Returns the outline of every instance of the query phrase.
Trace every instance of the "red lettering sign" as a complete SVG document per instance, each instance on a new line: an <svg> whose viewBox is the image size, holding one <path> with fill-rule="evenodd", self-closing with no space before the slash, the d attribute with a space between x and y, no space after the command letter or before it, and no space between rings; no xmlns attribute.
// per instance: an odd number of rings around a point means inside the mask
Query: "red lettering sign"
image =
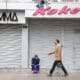
<svg viewBox="0 0 80 80"><path fill-rule="evenodd" d="M36 16L40 14L41 15L45 15L45 14L50 15L59 14L57 15L65 14L69 14L67 13L74 14L75 14L79 12L80 11L80 7L72 8L67 7L69 6L64 6L60 9L56 8L52 8L49 6L46 8L42 7L37 9L36 11L35 9L35 13L34 11L33 16Z"/></svg>

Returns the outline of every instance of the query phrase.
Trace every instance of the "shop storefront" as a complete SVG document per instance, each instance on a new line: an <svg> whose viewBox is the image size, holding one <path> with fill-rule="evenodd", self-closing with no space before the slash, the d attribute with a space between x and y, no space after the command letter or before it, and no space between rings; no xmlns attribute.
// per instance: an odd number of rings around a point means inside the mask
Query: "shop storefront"
<svg viewBox="0 0 80 80"><path fill-rule="evenodd" d="M63 48L62 57L63 55L63 62L69 72L74 71L75 71L78 69L80 69L80 6L79 6L80 4L73 3L73 5L70 3L65 3L67 4L61 3L62 4L56 3L48 5L50 6L46 6L43 8L39 8L41 9L36 8L36 4L30 3L21 4L15 3L17 4L11 3L6 4L9 5L6 7L10 9L8 11L4 13L4 10L0 11L0 49L0 67L3 68L7 67L10 68L30 68L31 66L31 58L37 53L41 60L40 65L41 68L51 68L54 58L53 56L47 56L48 52L53 51L54 47L53 43L55 39L59 39L61 41ZM6 17L7 14L7 17L3 18L3 12Z"/></svg>
<svg viewBox="0 0 80 80"><path fill-rule="evenodd" d="M63 46L63 52L62 57L63 55L63 61L69 71L73 70L78 69L80 68L79 65L80 67L79 59L80 61L79 55L80 57L80 41L79 43L80 39L80 25L79 21L80 19L31 19L30 22L31 20L29 28L29 52L30 58L29 62L31 62L31 59L34 54L38 54L40 56L41 60L41 67L44 68L50 68L54 60L54 57L52 56L48 56L48 54L47 56L48 52L53 51L54 47L53 41L54 43L55 39L59 39L61 42Z"/></svg>
<svg viewBox="0 0 80 80"><path fill-rule="evenodd" d="M59 39L61 42L63 46L63 50L62 54L63 58L63 62L67 69L71 72L72 71L76 71L74 70L80 69L80 62L79 64L80 58L80 41L79 43L80 39L80 6L77 4L72 4L74 5L68 4L57 4L55 3L54 5L52 4L46 7L42 8L39 8L33 7L32 10L30 6L30 9L26 10L26 13L27 18L29 18L29 24L28 22L29 26L28 25L29 29L29 58L30 56L29 63L29 67L31 64L31 60L32 56L35 56L33 55L38 54L40 56L41 60L41 68L51 68L52 64L54 60L53 56L47 56L48 52L53 51L54 47L54 44L53 43L55 39Z"/></svg>
<svg viewBox="0 0 80 80"><path fill-rule="evenodd" d="M24 10L0 10L0 68L20 68L25 67L23 68L27 67L27 60L25 60L25 58L27 55L27 46L26 48L24 51L25 45L25 44L27 45L28 38L26 37L28 36L24 37L26 36L24 35L28 35L27 26L25 24L25 14ZM24 52L25 51L25 54Z"/></svg>

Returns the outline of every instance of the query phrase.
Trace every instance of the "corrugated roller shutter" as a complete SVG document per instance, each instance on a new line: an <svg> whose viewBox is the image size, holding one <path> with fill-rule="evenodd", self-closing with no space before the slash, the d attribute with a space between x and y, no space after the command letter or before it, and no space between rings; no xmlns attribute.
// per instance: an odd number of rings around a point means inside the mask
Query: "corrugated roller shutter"
<svg viewBox="0 0 80 80"><path fill-rule="evenodd" d="M6 67L10 68L13 67L20 67L21 63L21 40L22 42L21 38L22 30L21 25L0 25L0 67Z"/></svg>
<svg viewBox="0 0 80 80"><path fill-rule="evenodd" d="M64 44L63 49L64 51L63 56L64 62L66 65L68 70L70 71L72 69L80 69L80 24L79 20L75 19L67 19L65 20L64 21Z"/></svg>
<svg viewBox="0 0 80 80"><path fill-rule="evenodd" d="M69 71L75 69L80 69L80 20L78 19L32 19L30 23L29 32L29 54L30 52L29 59L29 65L31 65L31 58L35 55L33 54L38 54L41 59L41 67L43 68L47 68L51 67L52 64L54 60L54 57L52 56L48 56L47 53L51 51L53 51L54 47L53 42L55 39L59 39L63 42L62 46L63 44L62 58L63 56L63 62L65 66Z"/></svg>
<svg viewBox="0 0 80 80"><path fill-rule="evenodd" d="M53 56L48 56L48 52L55 50L54 49L54 43L52 43L56 40L54 39L60 39L61 41L62 35L61 37L62 31L61 32L62 28L62 25L60 20L58 21L57 21L53 19L52 20L48 19L33 19L35 20L31 20L29 30L29 49L30 57L29 62L30 64L28 65L31 65L31 58L36 54L38 54L41 60L41 68L50 68L54 60L54 56L52 55Z"/></svg>
<svg viewBox="0 0 80 80"><path fill-rule="evenodd" d="M80 28L79 27L74 30L75 34L75 40L74 38L75 42L74 41L75 44L74 48L75 54L75 60L74 58L75 62L75 69L80 69Z"/></svg>
<svg viewBox="0 0 80 80"><path fill-rule="evenodd" d="M64 38L63 51L63 59L65 67L69 70L68 71L72 70L74 66L73 65L73 55L74 57L73 49L73 45L74 41L73 43L74 37L73 30L75 26L75 24L74 26L75 22L71 20L64 20Z"/></svg>

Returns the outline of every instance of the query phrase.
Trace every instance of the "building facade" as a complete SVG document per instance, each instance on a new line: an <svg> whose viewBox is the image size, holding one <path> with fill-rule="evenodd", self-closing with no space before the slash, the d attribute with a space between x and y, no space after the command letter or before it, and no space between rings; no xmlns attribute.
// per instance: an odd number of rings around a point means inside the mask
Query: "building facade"
<svg viewBox="0 0 80 80"><path fill-rule="evenodd" d="M54 58L53 56L48 56L47 53L54 50L54 46L53 43L55 39L59 39L61 42L63 46L63 53L62 51L63 61L64 65L65 65L69 72L76 71L80 69L80 1L78 0L65 0L59 1L61 0L57 0L51 1L53 0L47 0L45 6L44 4L44 8L37 8L36 6L39 1L40 0L2 0L0 3L1 7L0 5L0 68L30 68L31 64L31 58L36 54L38 54L41 60L41 68L51 68Z"/></svg>

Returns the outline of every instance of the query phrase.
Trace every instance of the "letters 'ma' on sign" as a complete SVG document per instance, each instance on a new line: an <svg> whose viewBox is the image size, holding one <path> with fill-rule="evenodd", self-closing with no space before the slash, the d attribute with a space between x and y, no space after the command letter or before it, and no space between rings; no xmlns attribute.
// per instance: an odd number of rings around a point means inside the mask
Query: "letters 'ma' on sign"
<svg viewBox="0 0 80 80"><path fill-rule="evenodd" d="M6 21L18 21L18 18L15 12L9 12L9 14L6 12L2 12L2 14L0 18L0 21L3 21L1 20Z"/></svg>

